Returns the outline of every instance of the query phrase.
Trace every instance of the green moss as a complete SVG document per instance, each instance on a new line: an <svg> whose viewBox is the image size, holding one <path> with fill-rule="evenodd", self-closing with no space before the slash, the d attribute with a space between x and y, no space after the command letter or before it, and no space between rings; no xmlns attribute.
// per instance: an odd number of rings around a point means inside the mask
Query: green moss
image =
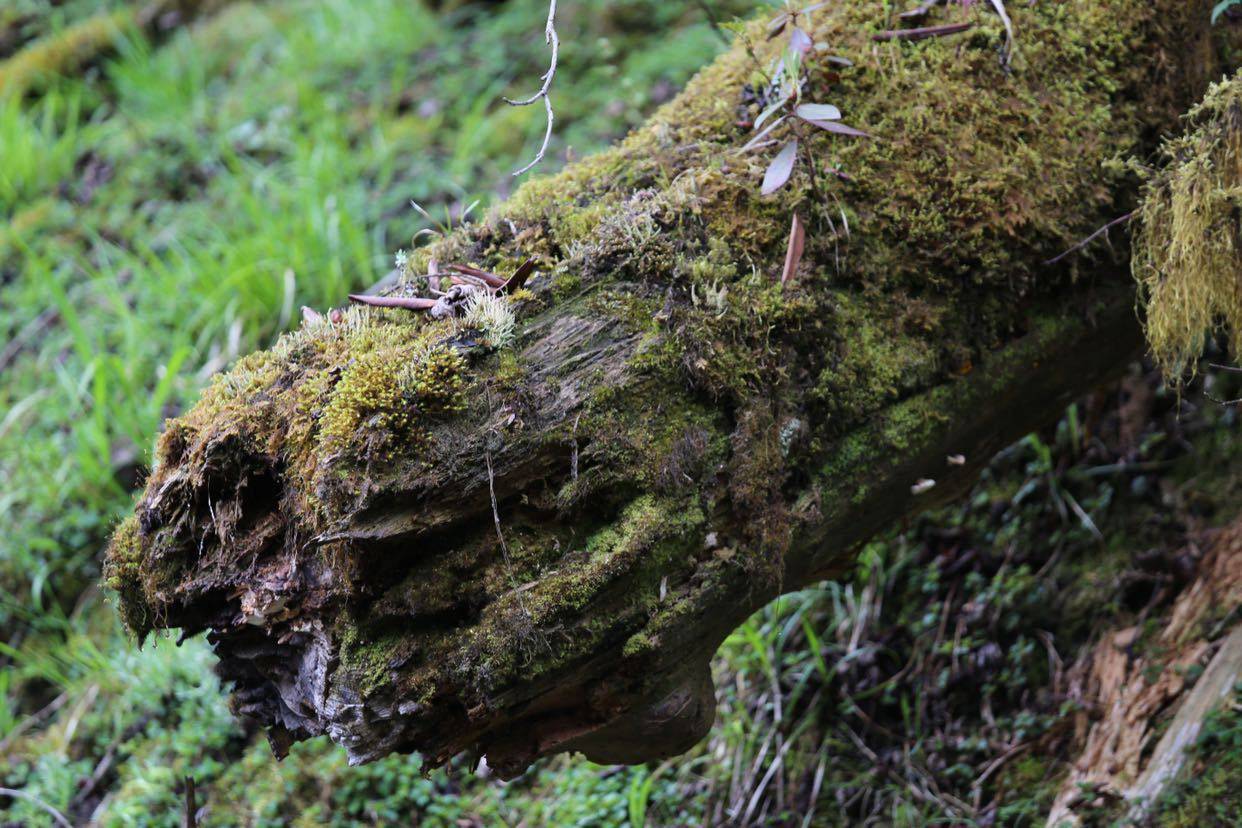
<svg viewBox="0 0 1242 828"><path fill-rule="evenodd" d="M363 630L359 625L359 619L352 617L347 613L342 613L337 620L336 631L339 644L339 669L349 673L354 683L364 694L388 682L391 661L399 651L401 643L400 636L396 634L376 635L370 630Z"/></svg>
<svg viewBox="0 0 1242 828"><path fill-rule="evenodd" d="M349 442L363 422L385 431L403 431L408 424L409 416L402 402L397 370L380 353L363 354L347 368L331 394L328 403L323 410L320 433L321 451L330 455L339 445Z"/></svg>
<svg viewBox="0 0 1242 828"><path fill-rule="evenodd" d="M143 548L139 535L139 523L136 515L131 515L122 521L114 531L105 555L104 572L104 582L107 588L117 593L121 615L127 629L141 640L153 627L153 617L145 595L142 578Z"/></svg>
<svg viewBox="0 0 1242 828"><path fill-rule="evenodd" d="M202 526L225 538L246 510L203 516L203 478L272 477L281 500L257 510L289 522L281 531L298 542L350 522L390 491L418 503L461 490L477 521L431 515L410 533L408 569L432 581L416 601L386 588L383 601L348 591L389 571L366 540L315 547L354 606L339 633L344 669L367 687L389 680L406 696L487 703L515 682L551 671L608 643L637 658L714 595L768 595L778 588L796 523L785 502L792 488L821 483L823 512L868 495L883 466L918 448L962 406L987 404L988 386L966 400L947 379L1026 330L1026 312L1039 293L1064 288L1073 274L1037 265L1113 213L1119 188L1100 177L1105 161L1140 149L1144 136L1167 126L1182 78L1157 74L1151 49L1173 47L1200 24L1179 0L1024 5L1017 10L1026 65L1006 69L996 57L1001 27L984 3L965 11L980 25L969 37L876 47L869 33L886 19L886 3L834 4L817 18L816 37L855 62L852 69L815 68L806 95L839 105L850 120L880 136L871 142L804 133L804 149L819 165L815 184L805 163L778 196L758 193L765 156L736 152L751 136L738 122L743 88L780 46L748 28L759 64L740 46L699 75L680 97L617 147L523 186L507 205L416 253L417 261L472 262L497 272L536 255L543 273L520 303L539 339L510 358L462 348L453 325L409 314L352 309L338 322L313 322L218 380L171 432L144 504L167 535L139 540L229 585L249 563L236 543L212 545L196 559ZM501 503L503 547L486 512L491 479L478 470L494 458L522 482L521 502ZM803 265L787 285L780 278L792 213L810 230ZM704 552L708 515L728 515L729 556ZM174 507L155 493L180 472L192 479ZM825 164L839 165L853 180L826 193ZM443 424L470 403L469 425ZM397 654L412 659L392 676L387 669ZM397 627L433 613L435 624ZM473 593L454 599L454 586L469 583ZM1005 371L1023 370L1021 353Z"/></svg>
<svg viewBox="0 0 1242 828"><path fill-rule="evenodd" d="M1209 825L1242 825L1242 712L1236 703L1242 696L1242 684L1235 688L1233 703L1210 715L1206 721L1201 736L1192 750L1193 767L1183 780L1167 792L1156 804L1154 824L1166 828L1196 828Z"/></svg>
<svg viewBox="0 0 1242 828"><path fill-rule="evenodd" d="M22 95L32 88L47 82L56 75L70 71L88 61L117 42L127 30L136 27L136 15L134 9L121 9L100 14L80 21L62 31L48 36L28 46L17 54L0 63L0 95Z"/></svg>
<svg viewBox="0 0 1242 828"><path fill-rule="evenodd" d="M876 308L846 294L839 294L834 303L834 321L839 330L849 334L840 338L820 374L813 394L834 417L849 416L854 412L877 409L898 398L904 390L924 384L939 371L938 351L929 340L928 333L939 327L925 318L915 333L906 332L901 321L893 316L879 316Z"/></svg>

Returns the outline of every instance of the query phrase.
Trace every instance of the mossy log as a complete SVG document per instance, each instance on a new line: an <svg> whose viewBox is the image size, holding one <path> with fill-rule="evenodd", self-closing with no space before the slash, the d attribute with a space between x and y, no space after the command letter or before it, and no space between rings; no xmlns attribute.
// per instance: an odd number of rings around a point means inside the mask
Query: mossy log
<svg viewBox="0 0 1242 828"><path fill-rule="evenodd" d="M91 63L110 50L129 32L162 33L202 15L213 13L231 0L150 0L150 2L135 2L111 11L102 11L25 46L22 50L0 62L0 97L23 95L56 77Z"/></svg>
<svg viewBox="0 0 1242 828"><path fill-rule="evenodd" d="M728 631L777 594L847 570L860 543L915 511L961 492L991 452L1056 414L1069 399L1121 367L1141 345L1126 265L1096 264L1087 272L1043 263L1133 204L1138 188L1116 161L1149 152L1222 66L1207 26L1207 4L1182 0L1088 0L1011 4L1018 35L1013 61L1003 62L1005 30L986 3L931 11L942 22L971 19L976 27L954 38L874 43L872 34L899 24L878 0L857 0L822 12L813 34L854 65L812 65L807 96L835 104L874 140L803 134L804 153L817 159L772 198L759 195L763 155L737 152L750 137L745 87L780 46L756 28L620 146L524 186L509 203L417 253L410 272L423 273L432 259L506 273L533 255L540 273L509 301L516 329L496 314L444 320L393 309L357 308L310 322L215 380L198 404L160 436L145 494L110 546L106 576L128 624L140 637L159 627L209 632L238 710L265 723L276 747L326 732L358 762L416 749L432 767L462 752L483 756L506 777L543 755L576 749L601 762L639 762L680 752L702 737L714 714L708 660ZM791 280L781 279L792 215L808 226L805 253ZM397 294L426 287L416 277Z"/></svg>

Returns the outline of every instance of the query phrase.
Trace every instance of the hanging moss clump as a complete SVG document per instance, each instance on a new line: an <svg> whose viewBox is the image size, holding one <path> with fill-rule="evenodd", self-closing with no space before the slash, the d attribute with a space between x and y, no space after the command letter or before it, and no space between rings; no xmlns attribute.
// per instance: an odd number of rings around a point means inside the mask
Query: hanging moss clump
<svg viewBox="0 0 1242 828"><path fill-rule="evenodd" d="M1187 115L1189 129L1180 137L1168 141L1162 149L1163 167L1149 182L1139 212L1133 259L1134 273L1140 284L1147 336L1154 357L1166 376L1180 381L1192 372L1210 337L1224 334L1235 357L1242 354L1242 95L1242 75L1212 86L1202 102Z"/></svg>

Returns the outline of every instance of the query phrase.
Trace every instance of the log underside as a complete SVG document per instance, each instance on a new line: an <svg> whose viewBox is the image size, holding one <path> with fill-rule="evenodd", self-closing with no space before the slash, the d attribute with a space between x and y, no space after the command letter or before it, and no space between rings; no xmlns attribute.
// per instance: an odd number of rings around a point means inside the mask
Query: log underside
<svg viewBox="0 0 1242 828"><path fill-rule="evenodd" d="M1045 326L994 354L971 374L878 415L870 430L881 434L910 410L928 418L925 429L896 452L860 456L850 466L833 470L842 480L817 479L792 498L798 510L780 579L725 563L709 590L689 591L677 607L678 623L660 631L660 646L649 656L626 660L616 652L623 639L587 659L569 663L502 696L490 698L484 719L475 722L472 710L456 710L429 725L423 712L383 687L365 697L331 680L335 644L326 632L295 634L279 645L268 630L233 623L212 634L222 676L252 690L238 693L237 713L280 724L295 738L326 732L360 762L413 747L441 760L484 744L489 765L505 777L519 774L537 757L570 749L601 763L636 763L683 753L705 735L713 722L715 701L708 663L722 640L750 614L780 594L844 572L852 563L854 550L877 531L965 492L995 451L1060 414L1072 399L1112 378L1137 355L1141 343L1130 291L1117 289L1105 299L1078 296L1040 319ZM420 528L427 514L421 502L412 508L388 507L342 533L361 555L391 555L433 544ZM711 565L728 546L729 516L722 514L694 539ZM495 482L503 527L509 510L533 482L524 472L517 479L502 477L498 466ZM451 517L453 523L487 525L491 521L485 481L479 481L479 497ZM582 615L608 614L634 587L622 580L595 596ZM285 591L285 572L259 577L247 587L253 593ZM570 458L560 457L562 469L539 463L541 474L569 476ZM935 489L918 495L913 488L919 480L935 480ZM699 539L715 533L715 549ZM960 455L967 461L959 467L948 459Z"/></svg>
<svg viewBox="0 0 1242 828"><path fill-rule="evenodd" d="M315 321L216 381L195 409L167 427L137 515L120 527L109 552L108 577L132 629L209 630L238 711L267 725L275 747L327 732L358 762L417 749L433 767L464 751L485 756L501 776L517 775L539 756L575 749L600 762L639 762L681 753L705 734L715 712L708 662L724 636L778 594L848 570L858 545L904 517L963 492L993 452L1058 414L1068 401L1116 373L1141 347L1132 290L1122 269L1102 266L1089 278L1039 264L1111 216L1134 189L1100 172L1118 153L1142 152L1200 89L1214 62L1199 9L1180 1L1040 5L1016 11L1029 69L1001 66L995 55L1004 30L983 3L969 10L980 26L968 41L872 46L867 30L885 21L879 1L849 4L826 15L814 34L856 61L853 71L812 73L809 93L830 95L885 140L847 144L807 135L807 152L840 163L858 182L837 196L804 172L775 201L757 196L757 161L734 151L750 137L736 126L742 84L754 74L746 49L735 49L621 147L528 186L485 221L442 240L418 256L508 272L530 254L541 257L541 275L512 299L520 333L512 344L458 321L425 319L394 310L353 309L337 321ZM793 284L778 283L791 212L812 229Z"/></svg>

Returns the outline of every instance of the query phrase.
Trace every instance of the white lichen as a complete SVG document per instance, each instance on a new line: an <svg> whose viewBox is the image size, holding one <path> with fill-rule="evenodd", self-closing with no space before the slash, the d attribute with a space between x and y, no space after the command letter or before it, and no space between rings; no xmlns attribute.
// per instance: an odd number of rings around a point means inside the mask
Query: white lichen
<svg viewBox="0 0 1242 828"><path fill-rule="evenodd" d="M503 296L480 290L473 293L467 302L466 309L459 322L463 329L476 330L483 334L487 345L496 349L503 348L512 343L516 335L516 319L507 299Z"/></svg>

